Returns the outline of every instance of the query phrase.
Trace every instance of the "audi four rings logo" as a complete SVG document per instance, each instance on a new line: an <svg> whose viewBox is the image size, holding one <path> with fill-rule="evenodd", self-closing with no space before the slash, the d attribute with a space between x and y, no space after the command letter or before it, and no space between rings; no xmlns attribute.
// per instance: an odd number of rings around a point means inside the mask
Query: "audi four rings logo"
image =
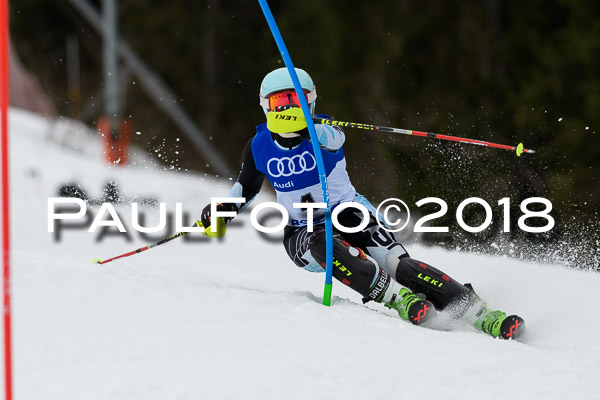
<svg viewBox="0 0 600 400"><path fill-rule="evenodd" d="M296 174L300 174L304 172L312 171L316 166L316 161L313 155L306 151L301 154L290 157L274 158L269 159L267 166L268 173L272 176L276 178L281 176L286 177ZM272 169L275 168L275 171Z"/></svg>

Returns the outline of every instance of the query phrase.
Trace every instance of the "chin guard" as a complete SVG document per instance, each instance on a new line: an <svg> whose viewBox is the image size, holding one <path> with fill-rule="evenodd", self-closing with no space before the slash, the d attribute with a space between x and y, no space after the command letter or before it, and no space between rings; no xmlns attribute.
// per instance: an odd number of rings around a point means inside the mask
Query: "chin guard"
<svg viewBox="0 0 600 400"><path fill-rule="evenodd" d="M267 127L269 131L279 134L281 134L297 132L307 127L307 124L301 108L295 107L279 107L284 109L280 110L274 110L267 113Z"/></svg>

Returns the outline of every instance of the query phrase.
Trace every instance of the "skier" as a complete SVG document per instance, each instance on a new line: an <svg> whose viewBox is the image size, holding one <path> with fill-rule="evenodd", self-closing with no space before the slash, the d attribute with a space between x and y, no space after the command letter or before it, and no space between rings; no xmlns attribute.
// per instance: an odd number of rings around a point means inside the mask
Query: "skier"
<svg viewBox="0 0 600 400"><path fill-rule="evenodd" d="M369 212L369 223L358 233L345 233L334 230L333 245L333 276L363 296L364 302L375 301L397 311L401 318L417 325L425 322L435 314L435 309L448 311L453 317L465 321L484 333L505 339L514 338L524 330L524 320L516 315L507 316L504 312L490 310L469 284L463 285L429 264L411 258L394 233L388 232L377 224L376 210L366 198L356 192L346 171L346 162L342 148L345 138L342 127L323 124L314 124L325 166L332 209L343 202L356 202L366 207ZM246 203L225 203L217 205L216 210L242 212L260 191L265 175L277 193L277 201L287 209L291 219L284 230L284 247L292 261L299 267L314 272L325 271L326 247L323 209L315 209L313 214L314 230L310 233L307 224L307 209L292 208L293 203L323 202L322 193L312 145L305 122L292 122L293 118L285 118L292 110L298 112L300 104L287 68L280 68L266 74L260 86L260 104L264 111L268 122L257 126L255 136L247 143L243 152L241 172L229 193L230 197L245 197ZM225 232L225 225L231 218L217 217L217 227L211 228L211 204L204 208L198 225L205 226L205 236L222 237ZM313 116L317 97L314 83L308 73L301 69L295 69ZM343 210L338 216L339 223L346 227L357 227L365 217L358 209L350 207ZM321 113L320 118L331 118Z"/></svg>

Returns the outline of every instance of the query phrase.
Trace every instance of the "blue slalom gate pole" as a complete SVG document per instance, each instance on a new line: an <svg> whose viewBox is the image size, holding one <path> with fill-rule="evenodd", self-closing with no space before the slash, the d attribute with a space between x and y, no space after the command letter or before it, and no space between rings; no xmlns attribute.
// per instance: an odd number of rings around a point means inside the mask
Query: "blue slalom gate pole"
<svg viewBox="0 0 600 400"><path fill-rule="evenodd" d="M297 95L300 101L304 117L306 121L314 152L323 195L323 201L326 205L325 214L326 246L326 275L324 291L323 304L330 307L331 302L333 261L333 249L331 212L328 192L326 172L316 132L308 104L291 59L270 8L266 0L258 0L262 10L282 57L291 77Z"/></svg>

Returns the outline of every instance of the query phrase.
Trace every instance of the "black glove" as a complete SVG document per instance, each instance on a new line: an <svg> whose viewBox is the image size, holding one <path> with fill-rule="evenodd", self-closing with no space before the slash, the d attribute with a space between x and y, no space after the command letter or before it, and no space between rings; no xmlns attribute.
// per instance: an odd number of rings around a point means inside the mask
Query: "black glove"
<svg viewBox="0 0 600 400"><path fill-rule="evenodd" d="M201 216L201 220L203 227L208 228L211 224L210 220L211 218L211 204L209 203L203 210ZM237 212L238 208L236 204L232 203L219 203L216 207L216 211L233 211ZM219 217L223 218L226 223L230 221L234 217Z"/></svg>

